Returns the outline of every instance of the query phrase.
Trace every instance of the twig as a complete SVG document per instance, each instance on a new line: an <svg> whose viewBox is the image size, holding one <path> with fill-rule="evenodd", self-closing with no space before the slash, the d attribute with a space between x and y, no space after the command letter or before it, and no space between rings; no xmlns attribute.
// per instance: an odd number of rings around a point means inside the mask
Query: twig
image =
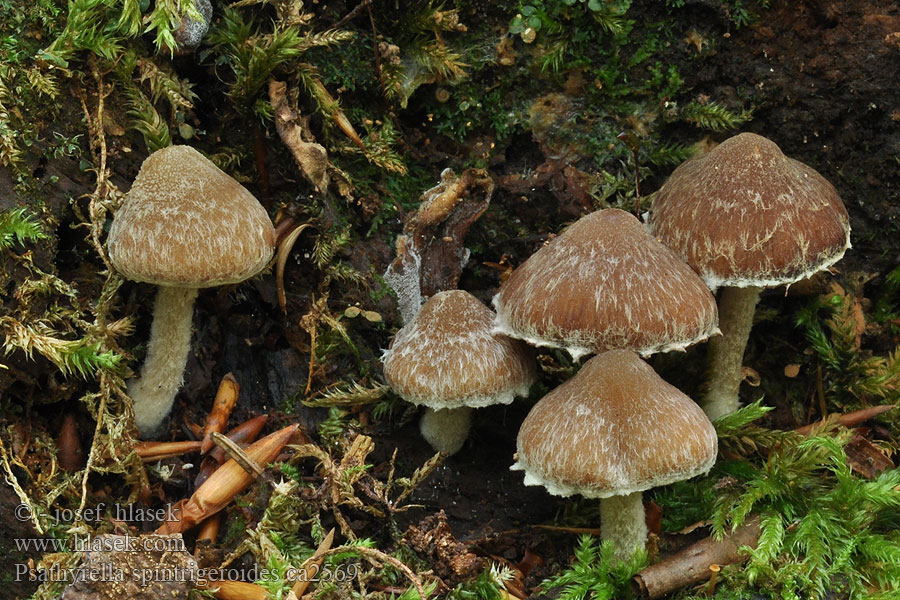
<svg viewBox="0 0 900 600"><path fill-rule="evenodd" d="M263 470L256 461L255 461L235 442L223 434L216 432L212 432L211 436L211 440L242 467L248 473L258 477L262 476Z"/></svg>
<svg viewBox="0 0 900 600"><path fill-rule="evenodd" d="M364 8L369 7L371 0L362 0L358 5L336 23L333 28L335 29L339 29L347 23L358 16Z"/></svg>
<svg viewBox="0 0 900 600"><path fill-rule="evenodd" d="M659 598L687 586L696 584L710 578L712 574L711 565L725 565L743 561L748 557L738 551L744 546L756 547L760 532L760 521L758 517L754 517L720 542L710 537L700 541L661 562L646 568L635 575L632 579L632 591L637 597L653 599Z"/></svg>

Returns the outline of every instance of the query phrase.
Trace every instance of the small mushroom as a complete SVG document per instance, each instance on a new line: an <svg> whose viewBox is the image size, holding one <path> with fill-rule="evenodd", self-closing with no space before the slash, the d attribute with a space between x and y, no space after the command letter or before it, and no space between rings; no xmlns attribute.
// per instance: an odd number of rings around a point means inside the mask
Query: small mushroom
<svg viewBox="0 0 900 600"><path fill-rule="evenodd" d="M635 217L620 209L607 209L592 213L578 220L513 271L492 301L496 310L495 331L536 345L564 348L576 359L586 354L617 348L630 348L644 356L684 348L718 333L715 300L700 278L673 252L650 236Z"/></svg>
<svg viewBox="0 0 900 600"><path fill-rule="evenodd" d="M655 196L649 224L651 232L683 258L697 271L711 289L722 287L719 302L721 337L710 341L710 379L703 405L711 420L733 412L740 406L738 399L743 355L761 289L794 283L836 263L850 246L850 230L848 214L834 187L811 167L785 156L774 142L755 134L742 133L723 142L707 154L689 160L679 166Z"/></svg>
<svg viewBox="0 0 900 600"><path fill-rule="evenodd" d="M255 275L266 266L274 252L274 229L266 212L253 195L193 148L186 146L171 146L152 153L144 162L122 206L115 215L108 239L109 256L114 266L128 279L159 285L145 362L139 378L130 380L128 392L133 401L136 424L143 436L153 435L168 414L181 383L188 355L194 301L200 288L241 282Z"/></svg>
<svg viewBox="0 0 900 600"><path fill-rule="evenodd" d="M472 408L511 403L516 396L526 396L536 376L534 361L527 347L520 342L491 332L493 312L467 291L451 290L433 295L409 323L399 330L383 358L384 372L387 382L400 397L414 404L427 406L426 412L419 423L422 435L435 450L452 454L460 450L468 435Z"/></svg>
<svg viewBox="0 0 900 600"><path fill-rule="evenodd" d="M715 462L717 451L717 436L714 428L703 412L691 399L659 377L652 369L631 350L611 350L589 359L575 376L543 397L531 410L521 425L517 440L517 461L512 469L525 471L525 485L542 485L552 494L560 496L579 494L588 498L600 498L602 538L614 542L619 557L626 558L645 543L647 532L641 494L644 490L690 478L707 472Z"/></svg>

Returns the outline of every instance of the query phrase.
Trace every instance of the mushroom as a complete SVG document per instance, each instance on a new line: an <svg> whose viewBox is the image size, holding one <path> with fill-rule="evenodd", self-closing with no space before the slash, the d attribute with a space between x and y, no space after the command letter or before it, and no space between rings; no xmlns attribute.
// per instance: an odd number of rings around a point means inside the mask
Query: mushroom
<svg viewBox="0 0 900 600"><path fill-rule="evenodd" d="M730 413L739 408L738 394L742 376L742 360L761 288L792 284L839 261L850 246L850 230L848 214L834 187L811 167L785 156L774 142L755 134L743 133L726 140L707 154L687 161L678 167L655 196L649 226L652 233L686 260L700 275L712 290L723 286L719 300L721 337L710 341L710 378L703 405L711 420Z"/></svg>
<svg viewBox="0 0 900 600"><path fill-rule="evenodd" d="M492 300L497 313L493 330L509 336L522 339L534 345L565 348L575 360L586 354L616 348L630 348L644 355L684 348L718 333L715 299L697 275L673 252L651 237L635 217L620 209L606 209L589 214L571 225L516 268Z"/></svg>
<svg viewBox="0 0 900 600"><path fill-rule="evenodd" d="M109 256L115 268L131 280L159 285L145 361L140 378L129 380L128 392L133 402L136 424L143 436L153 435L169 412L182 380L189 350L193 304L200 288L240 282L257 274L271 259L274 248L274 229L266 212L253 195L193 148L186 146L171 146L152 153L144 162L123 204L116 214L108 238Z"/></svg>
<svg viewBox="0 0 900 600"><path fill-rule="evenodd" d="M509 404L518 396L525 396L536 377L536 369L528 348L520 342L491 332L493 312L470 293L460 290L452 290L437 293L429 299L411 321L397 332L390 347L383 355L384 374L389 385L400 397L414 404L427 406L426 411L420 422L420 429L423 436L435 450L453 454L461 448L468 435L472 409L497 404Z"/></svg>
<svg viewBox="0 0 900 600"><path fill-rule="evenodd" d="M717 436L714 428L701 409L687 396L661 378L631 350L611 350L589 359L577 374L542 398L531 410L521 425L517 440L517 461L511 469L525 471L525 485L542 485L552 494L560 496L579 494L588 498L600 498L602 538L614 542L619 558L627 558L645 543L647 530L641 496L644 490L693 477L707 472L715 462L717 451Z"/></svg>

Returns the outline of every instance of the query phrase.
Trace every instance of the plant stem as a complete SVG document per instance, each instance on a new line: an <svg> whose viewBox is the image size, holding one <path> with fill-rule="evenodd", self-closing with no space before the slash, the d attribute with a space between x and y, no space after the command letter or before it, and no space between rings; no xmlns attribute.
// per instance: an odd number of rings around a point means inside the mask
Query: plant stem
<svg viewBox="0 0 900 600"><path fill-rule="evenodd" d="M629 559L637 549L643 549L646 542L648 531L645 520L645 514L641 492L635 492L628 494L600 499L600 506L602 533L602 539L612 541L616 548L616 555L619 560L624 561Z"/></svg>
<svg viewBox="0 0 900 600"><path fill-rule="evenodd" d="M711 421L734 412L741 406L738 397L742 374L743 358L761 288L751 286L742 288L726 287L722 289L719 300L719 325L722 335L709 340L709 379L703 405L704 410Z"/></svg>
<svg viewBox="0 0 900 600"><path fill-rule="evenodd" d="M182 382L190 346L193 305L198 293L197 288L160 287L157 295L146 358L139 378L129 381L128 392L133 402L136 424L143 437L148 437L154 434L168 414Z"/></svg>
<svg viewBox="0 0 900 600"><path fill-rule="evenodd" d="M460 450L467 439L471 422L472 407L463 406L458 408L435 410L431 408L427 408L420 421L420 430L422 435L435 450L450 455L454 454Z"/></svg>

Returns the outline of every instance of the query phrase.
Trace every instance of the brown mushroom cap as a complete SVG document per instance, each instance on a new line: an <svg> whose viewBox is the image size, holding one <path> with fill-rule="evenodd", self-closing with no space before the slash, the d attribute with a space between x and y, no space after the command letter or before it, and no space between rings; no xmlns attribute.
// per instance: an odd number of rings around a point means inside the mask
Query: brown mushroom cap
<svg viewBox="0 0 900 600"><path fill-rule="evenodd" d="M606 209L587 215L570 226L513 271L492 301L498 313L494 330L533 344L566 348L574 357L615 348L630 348L644 355L683 348L718 333L716 301L698 276L671 250L654 239L634 216L619 209Z"/></svg>
<svg viewBox="0 0 900 600"><path fill-rule="evenodd" d="M522 424L517 439L518 461L513 469L526 470L526 485L543 485L553 494L562 496L577 495L602 498L633 493L689 478L707 472L715 462L717 451L717 436L714 428L703 412L691 399L659 377L652 368L630 350L611 350L588 360L576 375L541 399L532 409Z"/></svg>
<svg viewBox="0 0 900 600"><path fill-rule="evenodd" d="M152 153L144 162L123 205L116 214L108 239L110 258L118 270L131 280L169 286L201 288L242 281L258 273L270 261L274 248L274 228L266 212L253 195L196 150L188 146L171 146Z"/></svg>
<svg viewBox="0 0 900 600"><path fill-rule="evenodd" d="M678 166L655 197L649 225L654 235L684 258L703 278L712 289L722 286L743 287L749 286L768 287L795 282L837 262L851 244L848 214L834 187L815 170L784 155L775 143L756 134L742 133L723 142L707 154L689 160Z"/></svg>
<svg viewBox="0 0 900 600"><path fill-rule="evenodd" d="M491 333L493 312L467 291L453 290L436 294L423 305L414 319L399 331L383 357L385 378L394 391L407 401L437 410L464 407L482 407L495 404L508 404L518 395L525 396L536 376L534 362L527 347L519 341Z"/></svg>

